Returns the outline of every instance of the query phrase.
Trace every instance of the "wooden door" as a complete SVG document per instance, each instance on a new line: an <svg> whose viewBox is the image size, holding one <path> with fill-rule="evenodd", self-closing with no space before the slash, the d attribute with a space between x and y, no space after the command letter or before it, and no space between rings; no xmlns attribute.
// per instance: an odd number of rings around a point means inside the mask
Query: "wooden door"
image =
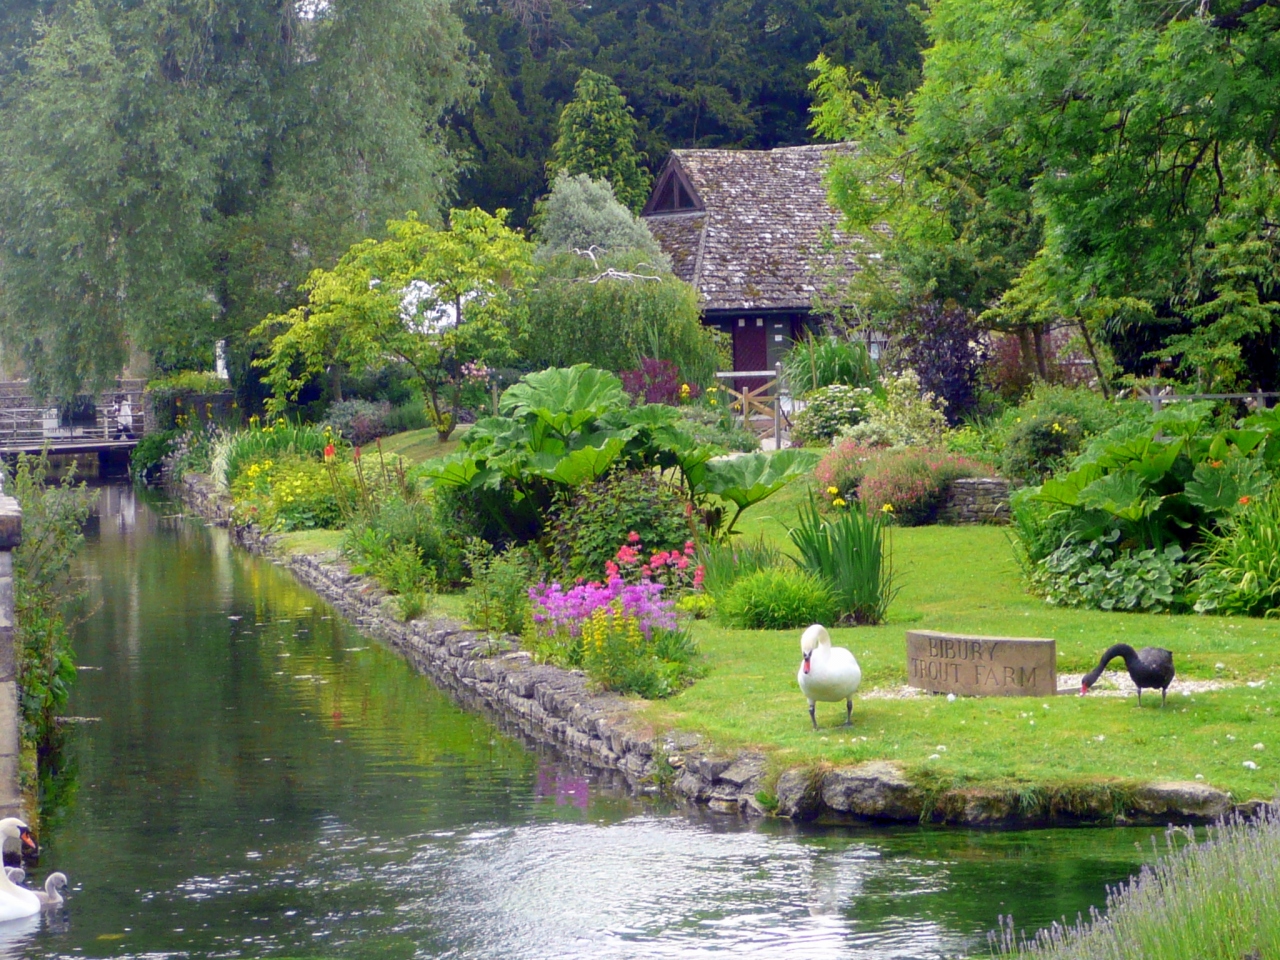
<svg viewBox="0 0 1280 960"><path fill-rule="evenodd" d="M756 317L740 317L735 321L733 335L734 370L739 371L762 371L768 369L768 351L767 332L764 318ZM758 378L735 378L735 389L740 391L748 387L758 388L768 381L769 377Z"/></svg>

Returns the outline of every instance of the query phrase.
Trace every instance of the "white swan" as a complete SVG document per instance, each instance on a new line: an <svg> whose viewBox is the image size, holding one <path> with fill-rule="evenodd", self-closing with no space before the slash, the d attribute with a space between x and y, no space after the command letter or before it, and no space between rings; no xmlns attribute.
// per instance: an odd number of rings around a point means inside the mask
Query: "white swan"
<svg viewBox="0 0 1280 960"><path fill-rule="evenodd" d="M823 625L815 624L807 628L801 638L803 659L797 678L800 688L807 699L813 728L817 729L815 709L817 701L828 702L846 701L847 707L846 726L851 725L852 695L858 689L862 677L860 668L853 654L845 648L832 647L829 633Z"/></svg>
<svg viewBox="0 0 1280 960"><path fill-rule="evenodd" d="M14 920L30 916L40 912L43 904L35 892L15 885L5 872L0 871L0 921ZM11 817L0 820L0 847L5 839L16 839L34 850L36 845L28 827L22 820Z"/></svg>
<svg viewBox="0 0 1280 960"><path fill-rule="evenodd" d="M53 872L46 879L43 891L39 890L33 891L41 903L43 909L55 909L65 902L59 888L67 888L68 882L66 875L61 872Z"/></svg>

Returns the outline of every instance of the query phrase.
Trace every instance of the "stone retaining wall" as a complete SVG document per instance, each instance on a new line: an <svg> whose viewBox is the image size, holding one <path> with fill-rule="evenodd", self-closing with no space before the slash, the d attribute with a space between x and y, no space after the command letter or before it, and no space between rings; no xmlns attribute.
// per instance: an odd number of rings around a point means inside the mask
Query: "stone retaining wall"
<svg viewBox="0 0 1280 960"><path fill-rule="evenodd" d="M1052 799L1034 810L1022 808L1022 796L1015 790L961 789L933 792L911 781L893 762L873 761L853 767L789 769L774 781L763 754L719 755L695 733L655 733L637 717L635 701L590 691L583 673L535 663L512 636L497 641L447 620L419 620L404 625L386 614L383 592L375 583L351 573L345 562L298 554L279 560L303 583L325 599L361 630L388 643L461 704L599 771L613 774L634 791L666 793L728 815L763 816L771 812L797 820L909 822L1018 826L1116 820L1136 823L1203 822L1232 811L1230 796L1198 782L1148 784L1135 788L1072 792L1071 809L1056 808ZM235 526L228 503L204 476L187 475L179 491L188 504L207 519L230 528L233 538L252 552L274 556L274 539L252 526ZM1245 814L1257 811L1259 800L1234 807ZM797 723L804 723L803 701L797 693Z"/></svg>
<svg viewBox="0 0 1280 960"><path fill-rule="evenodd" d="M19 779L21 760L21 736L14 641L14 595L12 551L21 543L22 527L22 512L18 501L0 491L0 817L23 816L23 805Z"/></svg>
<svg viewBox="0 0 1280 960"><path fill-rule="evenodd" d="M948 490L946 502L939 515L939 523L959 525L1008 522L1010 487L1009 481L998 477L958 479L952 482Z"/></svg>

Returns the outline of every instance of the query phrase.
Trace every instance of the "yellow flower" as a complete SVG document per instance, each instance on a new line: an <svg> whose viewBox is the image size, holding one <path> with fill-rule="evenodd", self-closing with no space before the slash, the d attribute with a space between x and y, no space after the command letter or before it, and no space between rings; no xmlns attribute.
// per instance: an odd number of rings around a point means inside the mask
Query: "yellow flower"
<svg viewBox="0 0 1280 960"><path fill-rule="evenodd" d="M839 507L843 507L847 506L847 501L840 497L836 497L832 502L833 506Z"/></svg>
<svg viewBox="0 0 1280 960"><path fill-rule="evenodd" d="M882 512L893 514L894 510L891 503L885 503L882 507Z"/></svg>
<svg viewBox="0 0 1280 960"><path fill-rule="evenodd" d="M827 493L833 496L839 495L840 491L837 486L829 486L827 489Z"/></svg>

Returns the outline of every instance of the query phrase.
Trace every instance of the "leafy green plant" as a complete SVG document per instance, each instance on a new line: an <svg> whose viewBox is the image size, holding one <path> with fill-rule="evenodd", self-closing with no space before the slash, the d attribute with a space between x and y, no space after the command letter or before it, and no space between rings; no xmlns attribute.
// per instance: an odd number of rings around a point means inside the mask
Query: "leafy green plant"
<svg viewBox="0 0 1280 960"><path fill-rule="evenodd" d="M77 593L70 579L71 562L83 543L82 528L89 516L97 494L69 474L60 482L51 482L47 454L35 456L20 454L14 467L5 470L4 490L18 501L23 511L21 544L13 551L14 639L22 737L38 747L48 746L56 733L56 715L66 705L76 674L73 646L63 614L65 603Z"/></svg>
<svg viewBox="0 0 1280 960"><path fill-rule="evenodd" d="M1160 612L1184 605L1184 590L1188 571L1182 547L1172 542L1162 550L1150 549L1135 551L1121 547L1121 531L1114 527L1107 535L1081 542L1070 539L1041 562L1032 576L1033 587L1052 605L1083 606L1095 609Z"/></svg>
<svg viewBox="0 0 1280 960"><path fill-rule="evenodd" d="M1194 607L1196 611L1255 616L1274 616L1280 608L1280 488L1273 487L1268 494L1251 501L1231 519L1222 533L1211 535L1205 543L1206 554L1195 589L1197 596Z"/></svg>
<svg viewBox="0 0 1280 960"><path fill-rule="evenodd" d="M717 612L728 624L745 629L789 629L816 623L832 623L838 615L838 603L833 591L827 583L807 571L774 567L760 570L739 579L717 602Z"/></svg>
<svg viewBox="0 0 1280 960"><path fill-rule="evenodd" d="M634 693L646 699L657 699L668 696L697 676L697 647L687 631L680 629L652 628L647 635L639 619L621 609L606 607L595 610L582 624L581 642L583 666L588 676L603 689L624 693Z"/></svg>
<svg viewBox="0 0 1280 960"><path fill-rule="evenodd" d="M870 404L864 421L841 432L841 436L856 440L870 446L941 446L947 427L942 403L932 394L922 390L920 380L914 371L908 369L896 377L888 377L883 380L883 397L876 397Z"/></svg>
<svg viewBox="0 0 1280 960"><path fill-rule="evenodd" d="M326 447L337 442L331 431L316 426L292 423L282 418L264 425L252 417L247 429L220 433L214 438L210 467L211 478L223 489L230 489L242 470L250 463L281 459L287 455L320 460Z"/></svg>
<svg viewBox="0 0 1280 960"><path fill-rule="evenodd" d="M760 449L760 438L751 431L743 428L739 419L721 409L708 405L692 405L680 407L680 427L696 444L720 448L725 451L754 452Z"/></svg>
<svg viewBox="0 0 1280 960"><path fill-rule="evenodd" d="M849 387L879 389L880 371L863 341L834 336L801 338L788 352L783 361L784 377L794 394L800 395L834 385L843 385Z"/></svg>
<svg viewBox="0 0 1280 960"><path fill-rule="evenodd" d="M729 459L713 460L696 466L684 475L696 502L704 504L709 495L734 504L736 510L726 527L720 519L708 519L707 526L713 536L731 536L745 510L768 498L794 480L809 473L817 462L817 456L812 452L790 449L771 454L757 453Z"/></svg>
<svg viewBox="0 0 1280 960"><path fill-rule="evenodd" d="M473 537L467 544L465 559L469 574L466 580L465 608L469 622L479 629L500 633L517 634L521 632L530 608L528 589L533 578L528 560L517 548L498 555L490 543Z"/></svg>
<svg viewBox="0 0 1280 960"><path fill-rule="evenodd" d="M435 572L423 562L423 558L414 544L406 542L391 542L376 563L373 570L374 575L394 597L394 601L401 619L405 622L422 617L430 608L436 582Z"/></svg>
<svg viewBox="0 0 1280 960"><path fill-rule="evenodd" d="M1040 415L1018 421L1007 436L1000 458L1001 472L1007 477L1034 484L1039 483L1062 466L1068 458L1078 452L1083 433L1079 423L1069 418L1051 415Z"/></svg>
<svg viewBox="0 0 1280 960"><path fill-rule="evenodd" d="M421 496L392 495L379 498L368 515L353 518L346 528L342 544L343 553L365 572L376 572L380 560L390 545L398 543L412 544L425 564L435 570L439 583L446 586L460 583L463 578L463 539L442 529L437 519L437 505Z"/></svg>
<svg viewBox="0 0 1280 960"><path fill-rule="evenodd" d="M558 493L549 533L552 552L569 578L584 576L591 580L601 577L606 562L613 559L619 547L634 533L651 553L681 548L690 535L690 526L685 514L685 501L679 490L663 480L653 471L632 471L616 468L599 480Z"/></svg>
<svg viewBox="0 0 1280 960"><path fill-rule="evenodd" d="M183 432L175 429L149 433L140 438L130 455L130 473L135 479L147 481L153 478L159 471L165 458L174 451L174 442Z"/></svg>
<svg viewBox="0 0 1280 960"><path fill-rule="evenodd" d="M791 441L794 446L828 446L834 438L864 420L873 392L867 387L852 387L842 384L833 384L803 394L805 406L793 418Z"/></svg>
<svg viewBox="0 0 1280 960"><path fill-rule="evenodd" d="M983 465L952 454L922 448L906 448L880 452L869 461L857 495L868 512L886 514L903 526L925 525L936 521L951 483L957 479L983 476L988 472Z"/></svg>
<svg viewBox="0 0 1280 960"><path fill-rule="evenodd" d="M333 471L318 461L286 455L278 461L267 459L248 464L232 484L231 493L237 517L241 522L255 522L266 529L284 531L319 529L340 529L344 524L343 500L350 501L355 498L355 481L349 471Z"/></svg>
<svg viewBox="0 0 1280 960"><path fill-rule="evenodd" d="M788 530L788 536L799 552L797 563L828 586L835 598L838 616L843 621L861 624L875 624L884 621L889 606L897 592L892 560L892 551L883 514L870 514L861 503L855 503L850 509L837 511L825 517L819 511L817 502L812 496L808 504L800 508L798 525Z"/></svg>
<svg viewBox="0 0 1280 960"><path fill-rule="evenodd" d="M703 591L714 599L723 596L737 580L761 570L781 567L784 557L779 549L760 537L753 541L729 540L705 544L698 549L698 560L704 569Z"/></svg>

